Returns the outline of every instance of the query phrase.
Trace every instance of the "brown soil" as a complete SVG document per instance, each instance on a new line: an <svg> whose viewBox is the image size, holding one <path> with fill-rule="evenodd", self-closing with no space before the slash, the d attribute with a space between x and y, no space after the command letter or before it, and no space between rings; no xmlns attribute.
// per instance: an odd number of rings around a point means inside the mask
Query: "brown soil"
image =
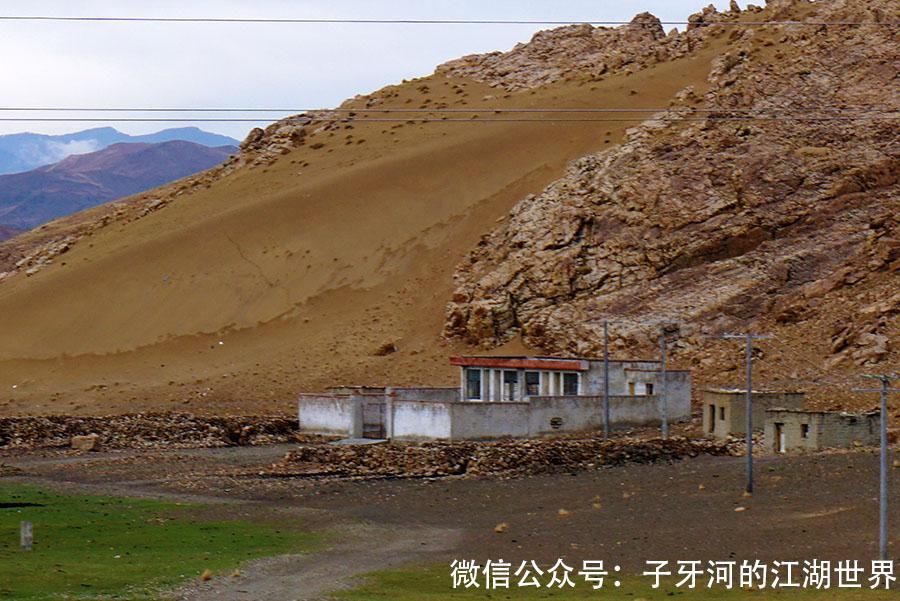
<svg viewBox="0 0 900 601"><path fill-rule="evenodd" d="M85 414L172 408L211 412L292 411L295 393L336 384L453 384L456 376L446 357L470 349L441 339L445 307L454 287L452 271L468 251L517 201L560 177L568 160L617 144L633 122L595 123L483 124L473 123L353 123L352 128L311 133L301 145L269 166L239 169L227 177L181 195L162 209L126 224L112 220L30 277L21 272L2 281L0 296L0 414L78 413ZM452 107L662 107L687 84L701 88L722 40L714 40L694 56L597 82L561 81L541 89L502 95L484 84L435 76L388 89L383 106L418 107L429 99ZM47 230L12 241L20 246L53 232L65 233L65 225L51 224ZM514 340L498 352L523 350ZM391 343L398 349L386 355L378 351Z"/></svg>
<svg viewBox="0 0 900 601"><path fill-rule="evenodd" d="M73 457L49 452L24 454L2 453L0 460L24 470L11 481L63 488L70 491L173 498L207 503L216 515L262 520L298 520L307 527L334 533L326 552L305 558L283 558L246 567L245 578L190 590L186 598L209 598L203 590L234 596L237 587L267 598L281 583L298 598L312 598L333 586L345 586L359 570L348 571L348 561L370 571L402 562L422 565L458 558L552 561L562 556L568 563L603 558L629 572L641 571L647 559L867 559L875 555L877 526L877 454L866 451L757 459L756 494L743 497L744 459L727 457L702 457L672 464L632 465L573 473L508 479L328 480L253 477L245 475L278 459L290 446L221 449L99 453ZM263 578L276 565L289 566L284 579ZM900 505L892 505L892 524L900 524ZM315 574L306 585L290 572ZM493 530L501 522L509 525L501 534ZM898 469L891 476L898 485Z"/></svg>

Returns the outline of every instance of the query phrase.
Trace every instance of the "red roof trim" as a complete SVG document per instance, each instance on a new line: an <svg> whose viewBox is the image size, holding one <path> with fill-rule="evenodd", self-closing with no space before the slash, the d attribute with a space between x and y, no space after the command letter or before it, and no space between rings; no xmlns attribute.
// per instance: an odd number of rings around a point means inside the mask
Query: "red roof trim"
<svg viewBox="0 0 900 601"><path fill-rule="evenodd" d="M507 357L450 357L450 364L456 366L507 369L518 369L564 371L586 371L588 367L587 361L579 360L553 359L539 359L524 357L515 358Z"/></svg>

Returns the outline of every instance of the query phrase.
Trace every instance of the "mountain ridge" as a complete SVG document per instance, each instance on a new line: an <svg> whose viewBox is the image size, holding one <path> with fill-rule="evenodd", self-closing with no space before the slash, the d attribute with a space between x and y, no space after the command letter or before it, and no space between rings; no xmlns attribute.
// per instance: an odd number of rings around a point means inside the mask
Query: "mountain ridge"
<svg viewBox="0 0 900 601"><path fill-rule="evenodd" d="M99 151L115 143L156 143L177 140L184 140L210 147L225 146L238 146L238 141L230 137L203 131L196 127L170 128L149 134L131 135L119 131L112 127L98 127L68 134L52 135L27 132L0 135L0 175L25 172L49 164L55 163L72 154L82 154Z"/></svg>
<svg viewBox="0 0 900 601"><path fill-rule="evenodd" d="M54 219L122 197L147 190L194 173L208 169L224 161L238 149L231 146L212 148L179 139L156 143L114 143L97 152L71 155L59 162L22 173L0 175L0 224L16 230L27 230Z"/></svg>

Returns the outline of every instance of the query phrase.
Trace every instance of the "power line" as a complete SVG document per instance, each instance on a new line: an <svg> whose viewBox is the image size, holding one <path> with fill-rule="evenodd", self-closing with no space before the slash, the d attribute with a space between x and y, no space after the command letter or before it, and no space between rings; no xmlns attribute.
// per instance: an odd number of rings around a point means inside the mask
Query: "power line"
<svg viewBox="0 0 900 601"><path fill-rule="evenodd" d="M619 26L653 27L656 23L636 23L632 21L598 20L491 20L465 19L356 19L334 18L251 18L185 17L117 17L26 15L0 15L0 21L65 22L104 22L206 23L275 24L352 24L375 25L577 25L581 24ZM736 27L781 26L884 26L895 27L900 25L900 21L819 21L767 20L760 21L658 21L662 25L684 25L709 26L718 25Z"/></svg>
<svg viewBox="0 0 900 601"><path fill-rule="evenodd" d="M324 122L361 123L468 123L472 124L493 123L609 123L660 121L676 123L681 122L719 121L726 122L850 122L884 120L895 120L900 118L900 114L895 115L868 115L853 117L765 117L757 116L735 117L663 117L605 118L457 118L448 117L442 118L421 117L399 118L312 117L279 119L278 122L303 124ZM273 123L272 119L256 118L82 118L0 117L0 122L25 122L44 123L67 122L78 123L82 122L99 123Z"/></svg>
<svg viewBox="0 0 900 601"><path fill-rule="evenodd" d="M0 107L0 112L187 112L258 113L276 112L281 113L315 113L322 112L345 113L479 113L483 112L500 113L656 113L669 111L672 107L654 108L512 108L494 107L466 108L266 108L182 107L172 108L158 107ZM900 111L900 108L867 106L859 107L820 106L815 107L729 108L722 107L704 108L690 108L692 112L702 113L757 112L814 112L818 111L839 112L867 112L876 111L889 112Z"/></svg>

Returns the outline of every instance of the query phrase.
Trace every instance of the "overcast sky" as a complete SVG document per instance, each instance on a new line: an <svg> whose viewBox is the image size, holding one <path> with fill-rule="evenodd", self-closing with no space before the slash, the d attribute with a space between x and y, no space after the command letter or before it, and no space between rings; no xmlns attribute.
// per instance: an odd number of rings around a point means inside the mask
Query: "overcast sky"
<svg viewBox="0 0 900 601"><path fill-rule="evenodd" d="M162 107L329 107L355 94L369 92L391 83L431 73L437 64L465 54L507 49L529 38L541 26L499 25L222 24L46 22L0 21L0 98L3 106ZM1 15L221 17L279 18L478 19L605 21L629 20L634 14L648 10L665 21L681 21L707 4L709 0L433 0L126 0L31 0L0 2ZM0 133L28 132L65 133L99 125L87 123L0 123ZM242 138L252 124L197 124L206 129ZM112 125L130 133L142 133L184 124L122 124ZM726 9L728 0L716 0L715 5Z"/></svg>

